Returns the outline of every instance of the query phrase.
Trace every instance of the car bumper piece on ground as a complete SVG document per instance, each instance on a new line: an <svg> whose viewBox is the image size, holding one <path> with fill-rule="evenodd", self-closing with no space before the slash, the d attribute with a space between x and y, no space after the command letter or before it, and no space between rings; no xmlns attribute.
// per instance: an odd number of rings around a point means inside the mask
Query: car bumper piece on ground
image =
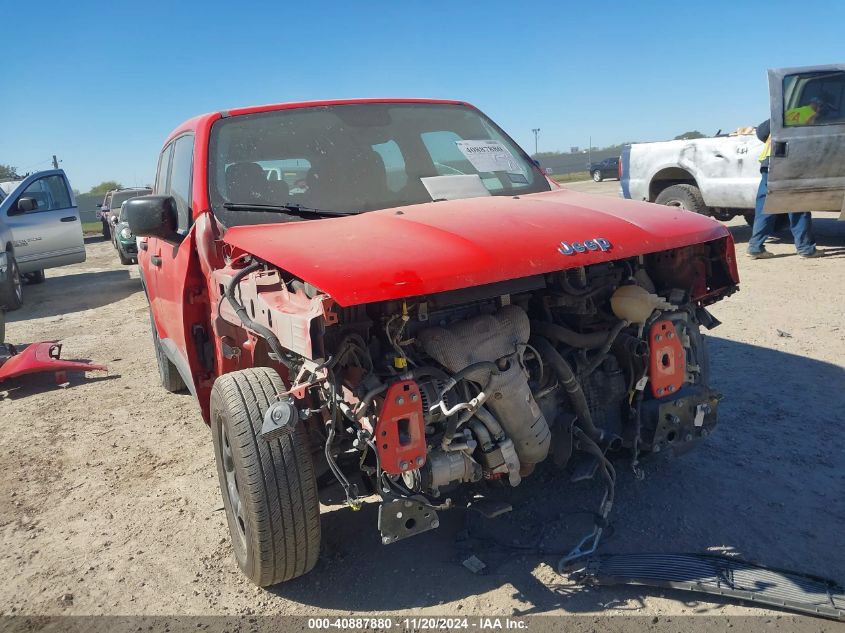
<svg viewBox="0 0 845 633"><path fill-rule="evenodd" d="M66 371L107 371L106 366L91 363L87 361L73 361L60 359L62 345L55 341L32 343L20 351L8 344L0 344L0 382L28 374L44 372L55 372L57 383L62 384L66 382Z"/></svg>
<svg viewBox="0 0 845 633"><path fill-rule="evenodd" d="M638 585L685 590L729 597L806 614L841 620L845 620L845 590L837 583L828 579L803 573L771 568L727 556L711 554L612 554L595 556L582 563L575 564L564 570L572 579L585 584L598 585Z"/></svg>

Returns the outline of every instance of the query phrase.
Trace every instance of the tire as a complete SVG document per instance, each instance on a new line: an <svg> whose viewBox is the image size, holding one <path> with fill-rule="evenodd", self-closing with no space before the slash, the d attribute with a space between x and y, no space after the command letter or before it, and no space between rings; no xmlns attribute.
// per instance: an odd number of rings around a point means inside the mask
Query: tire
<svg viewBox="0 0 845 633"><path fill-rule="evenodd" d="M592 174L592 179L596 182L602 182L603 178L600 170L594 170Z"/></svg>
<svg viewBox="0 0 845 633"><path fill-rule="evenodd" d="M211 393L210 420L219 481L236 560L244 574L255 584L263 587L290 580L311 571L318 559L321 534L317 484L304 424L298 424L292 434L267 442L259 436L266 410L285 387L279 375L272 369L259 367L225 374L216 379Z"/></svg>
<svg viewBox="0 0 845 633"><path fill-rule="evenodd" d="M749 227L753 227L755 217L753 213L749 214L744 214L743 216L746 222Z"/></svg>
<svg viewBox="0 0 845 633"><path fill-rule="evenodd" d="M101 217L102 227L102 236L105 238L110 238L110 229L107 220Z"/></svg>
<svg viewBox="0 0 845 633"><path fill-rule="evenodd" d="M43 269L26 274L26 278L27 282L31 285L37 285L43 283L45 280L45 272Z"/></svg>
<svg viewBox="0 0 845 633"><path fill-rule="evenodd" d="M684 184L670 186L662 191L655 200L656 204L668 206L672 206L704 215L710 215L708 208L704 201L699 188L693 185Z"/></svg>
<svg viewBox="0 0 845 633"><path fill-rule="evenodd" d="M0 287L0 308L10 311L19 309L23 303L22 276L15 259L11 254L8 254L8 262L7 279Z"/></svg>
<svg viewBox="0 0 845 633"><path fill-rule="evenodd" d="M164 352L161 341L157 333L156 327L152 315L150 311L150 321L154 347L161 384L166 391L173 393L185 392L187 388L175 365L169 360Z"/></svg>

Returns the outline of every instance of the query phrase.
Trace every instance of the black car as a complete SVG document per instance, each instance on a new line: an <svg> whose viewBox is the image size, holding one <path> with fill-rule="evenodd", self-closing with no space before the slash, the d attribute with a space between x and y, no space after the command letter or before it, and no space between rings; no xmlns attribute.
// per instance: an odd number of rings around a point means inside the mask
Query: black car
<svg viewBox="0 0 845 633"><path fill-rule="evenodd" d="M600 182L607 178L611 178L618 179L619 157L611 157L603 160L602 161L589 164L589 171L592 178L595 182Z"/></svg>

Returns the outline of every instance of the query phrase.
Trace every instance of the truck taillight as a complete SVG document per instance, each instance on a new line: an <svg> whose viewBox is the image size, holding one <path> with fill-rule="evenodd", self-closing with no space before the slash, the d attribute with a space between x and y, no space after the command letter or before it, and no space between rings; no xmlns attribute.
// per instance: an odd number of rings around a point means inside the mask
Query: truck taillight
<svg viewBox="0 0 845 633"><path fill-rule="evenodd" d="M618 180L620 181L622 180L623 166L622 160L622 156L620 156L618 160L617 167L617 172Z"/></svg>

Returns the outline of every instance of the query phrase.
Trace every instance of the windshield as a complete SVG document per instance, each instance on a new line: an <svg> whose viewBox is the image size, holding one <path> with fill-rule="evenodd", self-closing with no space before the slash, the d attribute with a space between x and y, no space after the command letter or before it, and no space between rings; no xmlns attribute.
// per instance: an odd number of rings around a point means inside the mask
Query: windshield
<svg viewBox="0 0 845 633"><path fill-rule="evenodd" d="M309 107L238 116L220 120L213 126L209 154L210 197L215 214L226 224L279 221L264 213L259 220L247 210L226 209L223 205L295 205L328 211L357 212L429 202L439 199L491 195L512 195L550 190L547 180L529 157L493 123L474 108L460 105L413 103L391 103Z"/></svg>

